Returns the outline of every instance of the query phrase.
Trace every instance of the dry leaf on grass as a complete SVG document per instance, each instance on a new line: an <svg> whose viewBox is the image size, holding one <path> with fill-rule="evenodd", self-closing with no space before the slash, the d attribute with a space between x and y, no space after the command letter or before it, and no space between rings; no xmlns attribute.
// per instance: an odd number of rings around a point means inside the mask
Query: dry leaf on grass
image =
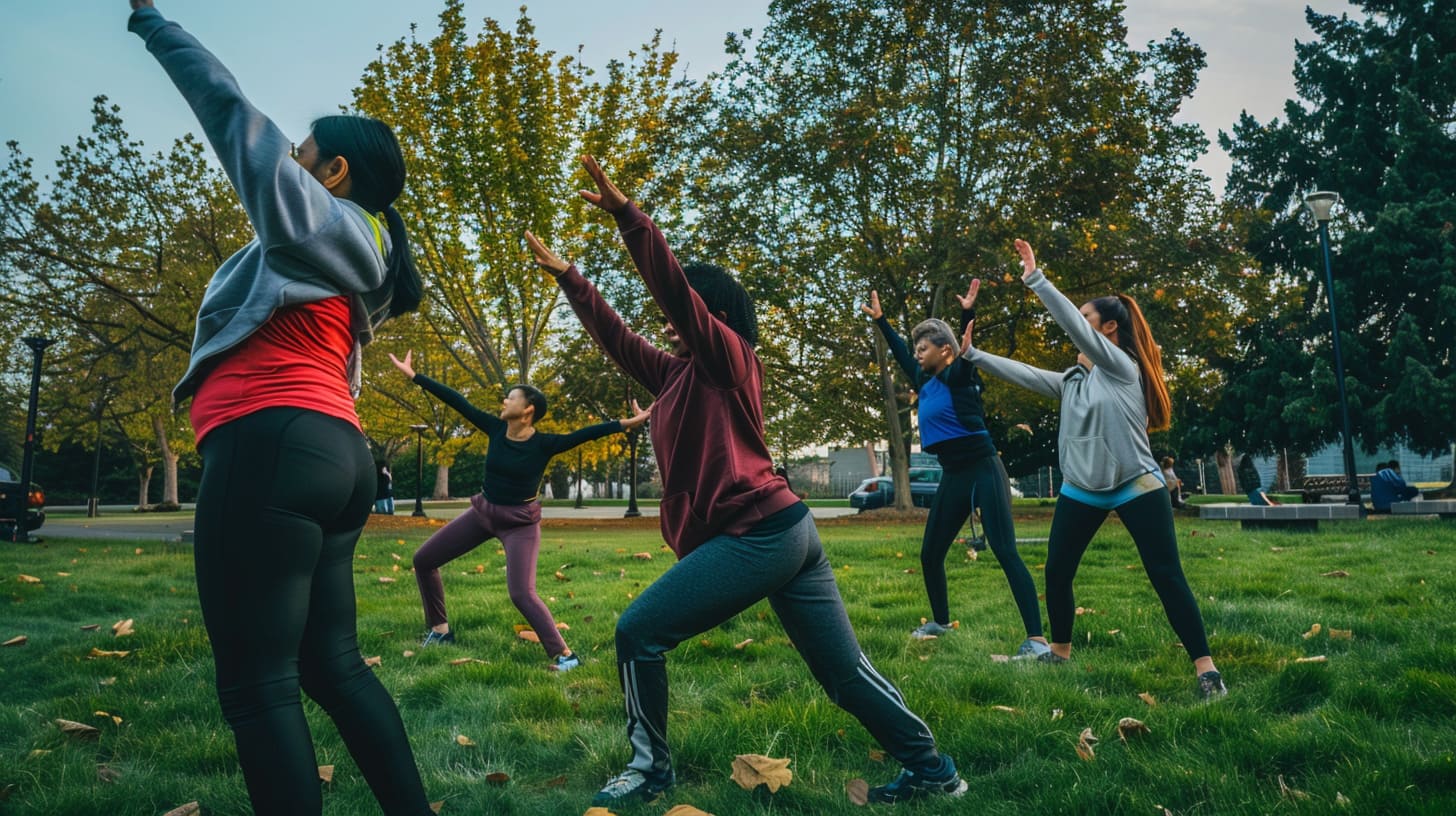
<svg viewBox="0 0 1456 816"><path fill-rule="evenodd" d="M632 557L639 560L651 560L653 556L650 552L646 552L642 552L634 553Z"/></svg>
<svg viewBox="0 0 1456 816"><path fill-rule="evenodd" d="M24 574L19 574L18 579L21 583L38 584L42 583L41 579L37 577Z"/></svg>
<svg viewBox="0 0 1456 816"><path fill-rule="evenodd" d="M103 650L93 647L88 654L88 659L105 658L124 658L131 653L129 650Z"/></svg>
<svg viewBox="0 0 1456 816"><path fill-rule="evenodd" d="M558 570L554 574L555 579L560 582L569 582L571 579L562 572Z"/></svg>
<svg viewBox="0 0 1456 816"><path fill-rule="evenodd" d="M1329 628L1328 634L1331 639L1353 639L1353 630L1345 630L1333 628Z"/></svg>
<svg viewBox="0 0 1456 816"><path fill-rule="evenodd" d="M540 643L540 638L532 629L524 629L516 633L518 638L531 643Z"/></svg>
<svg viewBox="0 0 1456 816"><path fill-rule="evenodd" d="M792 778L792 773L787 767L792 761L788 758L774 758L755 754L737 755L732 762L732 780L745 790L752 790L761 784L766 785L771 793L776 792L779 788L789 784Z"/></svg>
<svg viewBox="0 0 1456 816"><path fill-rule="evenodd" d="M868 756L870 760L877 762L884 762L886 754L881 749L873 749L869 749Z"/></svg>
<svg viewBox="0 0 1456 816"><path fill-rule="evenodd" d="M1323 655L1318 656L1302 657L1295 660L1296 663L1322 663L1327 662L1327 657Z"/></svg>
<svg viewBox="0 0 1456 816"><path fill-rule="evenodd" d="M1156 706L1157 704L1156 698L1152 694L1145 692L1138 694L1138 697L1146 704L1150 707Z"/></svg>
<svg viewBox="0 0 1456 816"><path fill-rule="evenodd" d="M90 725L64 719L55 719L55 723L65 735L80 739L97 739L100 733L98 729Z"/></svg>
<svg viewBox="0 0 1456 816"><path fill-rule="evenodd" d="M754 642L754 638L748 638L735 644L733 647L736 650L741 650L750 644Z"/></svg>
<svg viewBox="0 0 1456 816"><path fill-rule="evenodd" d="M1131 717L1122 717L1117 724L1117 730L1120 738L1125 744L1130 737L1140 737L1150 734L1150 730L1143 722Z"/></svg>
<svg viewBox="0 0 1456 816"><path fill-rule="evenodd" d="M455 737L455 742L462 747L473 747L477 744L470 738L464 734L460 734Z"/></svg>
<svg viewBox="0 0 1456 816"><path fill-rule="evenodd" d="M1322 630L1322 625L1319 623L1314 623L1309 630L1303 634L1303 639L1309 639L1319 634Z"/></svg>
<svg viewBox="0 0 1456 816"><path fill-rule="evenodd" d="M124 619L113 624L112 629L114 636L119 637L129 635L134 633L134 619Z"/></svg>
<svg viewBox="0 0 1456 816"><path fill-rule="evenodd" d="M510 780L510 776L503 772L491 772L486 775L485 780L490 784L499 786L504 785Z"/></svg>
<svg viewBox="0 0 1456 816"><path fill-rule="evenodd" d="M845 789L847 796L852 803L859 806L865 806L868 802L868 792L869 786L865 780L856 778L851 780L846 784Z"/></svg>
<svg viewBox="0 0 1456 816"><path fill-rule="evenodd" d="M388 576L380 576L377 581L382 584L388 584L396 582L395 578Z"/></svg>
<svg viewBox="0 0 1456 816"><path fill-rule="evenodd" d="M8 640L3 643L0 643L0 647L22 646L28 642L28 636L24 635L19 635Z"/></svg>
<svg viewBox="0 0 1456 816"><path fill-rule="evenodd" d="M1083 730L1080 735L1076 746L1076 750L1079 757L1085 761L1092 761L1095 757L1095 753L1093 747L1098 739L1092 732L1091 728L1089 727Z"/></svg>
<svg viewBox="0 0 1456 816"><path fill-rule="evenodd" d="M331 783L333 779L335 765L323 765L317 767L318 777L323 783Z"/></svg>
<svg viewBox="0 0 1456 816"><path fill-rule="evenodd" d="M429 806L432 812L437 814L441 812L444 804L443 800L439 801L429 803Z"/></svg>
<svg viewBox="0 0 1456 816"><path fill-rule="evenodd" d="M408 658L415 656L416 652L412 650L405 650L401 653L403 657Z"/></svg>
<svg viewBox="0 0 1456 816"><path fill-rule="evenodd" d="M1013 707L1002 705L991 706L992 710L1015 714L1019 713L1019 710Z"/></svg>
<svg viewBox="0 0 1456 816"><path fill-rule="evenodd" d="M96 631L100 629L100 624L88 624L80 627L81 631Z"/></svg>
<svg viewBox="0 0 1456 816"><path fill-rule="evenodd" d="M1322 573L1320 577L1346 578L1350 576L1350 574L1343 570L1333 570L1333 571Z"/></svg>
<svg viewBox="0 0 1456 816"><path fill-rule="evenodd" d="M192 801L171 810L162 816L195 816L201 812L201 807L199 801Z"/></svg>
<svg viewBox="0 0 1456 816"><path fill-rule="evenodd" d="M1293 800L1307 800L1311 798L1307 792L1289 787L1286 783L1282 774L1277 776L1281 797Z"/></svg>
<svg viewBox="0 0 1456 816"><path fill-rule="evenodd" d="M450 665L455 666L476 663L485 664L487 661L481 659L469 657L462 658L458 658L450 661Z"/></svg>
<svg viewBox="0 0 1456 816"><path fill-rule="evenodd" d="M114 685L117 679L115 676L104 678L98 681L98 685L103 686L109 686Z"/></svg>
<svg viewBox="0 0 1456 816"><path fill-rule="evenodd" d="M372 667L382 665L382 657L377 655L370 657L364 659L364 665Z"/></svg>
<svg viewBox="0 0 1456 816"><path fill-rule="evenodd" d="M614 813L603 807L594 806L588 809L582 816L616 816Z"/></svg>
<svg viewBox="0 0 1456 816"><path fill-rule="evenodd" d="M714 816L691 805L681 804L671 808L665 812L664 816Z"/></svg>
<svg viewBox="0 0 1456 816"><path fill-rule="evenodd" d="M123 718L105 711L98 710L94 712L94 716L105 719L111 719L114 725L121 725L123 721Z"/></svg>

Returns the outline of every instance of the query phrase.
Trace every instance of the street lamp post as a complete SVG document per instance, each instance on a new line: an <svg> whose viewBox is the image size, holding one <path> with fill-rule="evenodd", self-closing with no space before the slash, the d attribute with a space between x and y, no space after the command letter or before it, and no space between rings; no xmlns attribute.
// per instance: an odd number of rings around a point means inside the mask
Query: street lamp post
<svg viewBox="0 0 1456 816"><path fill-rule="evenodd" d="M51 339L35 336L29 336L21 339L33 352L33 364L19 489L15 498L15 522L12 528L12 543L29 539L25 527L32 482L39 390L42 367L42 358L45 348L53 343Z"/></svg>
<svg viewBox="0 0 1456 816"><path fill-rule="evenodd" d="M641 516L637 501L637 445L638 429L634 428L627 432L629 447L629 467L630 471L629 482L629 499L628 506L624 514L624 518L635 518Z"/></svg>
<svg viewBox="0 0 1456 816"><path fill-rule="evenodd" d="M411 516L415 517L426 517L422 502L423 488L423 479L422 438L424 430L429 426L423 424L410 425L411 430L415 431L417 435L417 462L415 507Z"/></svg>
<svg viewBox="0 0 1456 816"><path fill-rule="evenodd" d="M1326 279L1326 290L1333 334L1333 347L1338 398L1342 415L1344 467L1348 485L1347 504L1363 507L1355 466L1352 431L1345 386L1345 378L1329 248L1328 227L1334 205L1340 201L1339 193L1325 191L1316 191L1305 197L1305 202L1317 222Z"/></svg>

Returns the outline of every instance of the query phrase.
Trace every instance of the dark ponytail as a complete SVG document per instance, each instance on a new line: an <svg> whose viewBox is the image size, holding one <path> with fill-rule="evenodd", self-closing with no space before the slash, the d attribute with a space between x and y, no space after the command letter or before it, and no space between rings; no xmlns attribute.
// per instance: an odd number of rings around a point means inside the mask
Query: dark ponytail
<svg viewBox="0 0 1456 816"><path fill-rule="evenodd" d="M416 310L423 297L422 282L411 252L409 238L402 218L392 205L403 190L406 174L403 156L397 139L388 125L376 119L360 116L337 115L319 118L311 125L320 163L342 156L349 165L350 189L349 199L371 213L384 213L393 249L386 260L388 283L392 282L392 294L388 315L392 317Z"/></svg>

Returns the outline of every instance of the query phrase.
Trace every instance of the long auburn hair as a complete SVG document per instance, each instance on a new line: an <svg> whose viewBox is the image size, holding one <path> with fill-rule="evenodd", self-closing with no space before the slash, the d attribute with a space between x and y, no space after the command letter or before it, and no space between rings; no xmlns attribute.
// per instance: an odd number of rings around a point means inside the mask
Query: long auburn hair
<svg viewBox="0 0 1456 816"><path fill-rule="evenodd" d="M1160 348L1154 340L1149 325L1134 298L1120 294L1093 299L1091 305L1103 321L1113 319L1118 321L1117 338L1119 347L1138 363L1150 432L1169 429L1171 422L1171 400L1166 386Z"/></svg>

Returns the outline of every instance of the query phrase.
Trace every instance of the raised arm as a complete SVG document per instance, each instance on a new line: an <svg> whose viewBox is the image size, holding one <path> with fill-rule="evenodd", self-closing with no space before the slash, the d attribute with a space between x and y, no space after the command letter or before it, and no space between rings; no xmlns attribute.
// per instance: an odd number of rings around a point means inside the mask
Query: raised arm
<svg viewBox="0 0 1456 816"><path fill-rule="evenodd" d="M1093 329L1077 307L1051 283L1037 266L1032 248L1024 240L1016 239L1016 247L1022 259L1023 271L1022 280L1041 300L1055 320L1069 335L1078 349L1109 375L1124 382L1137 382L1141 374L1135 361L1110 340Z"/></svg>
<svg viewBox="0 0 1456 816"><path fill-rule="evenodd" d="M650 293L676 331L684 346L691 351L703 374L720 386L731 387L741 382L752 373L756 363L749 344L724 322L711 312L692 287L661 232L647 215L634 206L609 179L594 158L585 155L581 161L598 188L597 192L581 191L581 196L614 216L625 244Z"/></svg>
<svg viewBox="0 0 1456 816"><path fill-rule="evenodd" d="M1054 399L1060 399L1063 385L1063 373L1040 369L1018 361L985 352L966 344L962 355L979 369L1008 382L1024 387L1035 392Z"/></svg>
<svg viewBox="0 0 1456 816"><path fill-rule="evenodd" d="M956 294L956 298L961 307L960 324L959 329L964 339L963 345L969 345L973 336L973 329L976 316L975 304L982 281L978 278L974 278L970 283L967 294L963 296Z"/></svg>
<svg viewBox="0 0 1456 816"><path fill-rule="evenodd" d="M497 434L504 430L505 422L495 415L480 409L472 404L462 395L439 382L409 369L409 376L412 381L453 409L473 425L488 434ZM407 353L405 361L400 361L391 354L391 359L403 373L409 366L411 353Z"/></svg>
<svg viewBox="0 0 1456 816"><path fill-rule="evenodd" d="M526 231L525 238L537 264L553 276L584 327L597 344L620 368L654 395L658 394L668 373L676 362L672 355L659 349L642 336L631 331L620 317L606 302L594 285L587 281L573 265L569 264L544 245L533 233Z"/></svg>
<svg viewBox="0 0 1456 816"><path fill-rule="evenodd" d="M898 335L885 317L878 296L877 290L871 290L869 304L861 304L861 310L870 317L885 339L891 354L914 386L919 383L919 366L903 339Z"/></svg>

